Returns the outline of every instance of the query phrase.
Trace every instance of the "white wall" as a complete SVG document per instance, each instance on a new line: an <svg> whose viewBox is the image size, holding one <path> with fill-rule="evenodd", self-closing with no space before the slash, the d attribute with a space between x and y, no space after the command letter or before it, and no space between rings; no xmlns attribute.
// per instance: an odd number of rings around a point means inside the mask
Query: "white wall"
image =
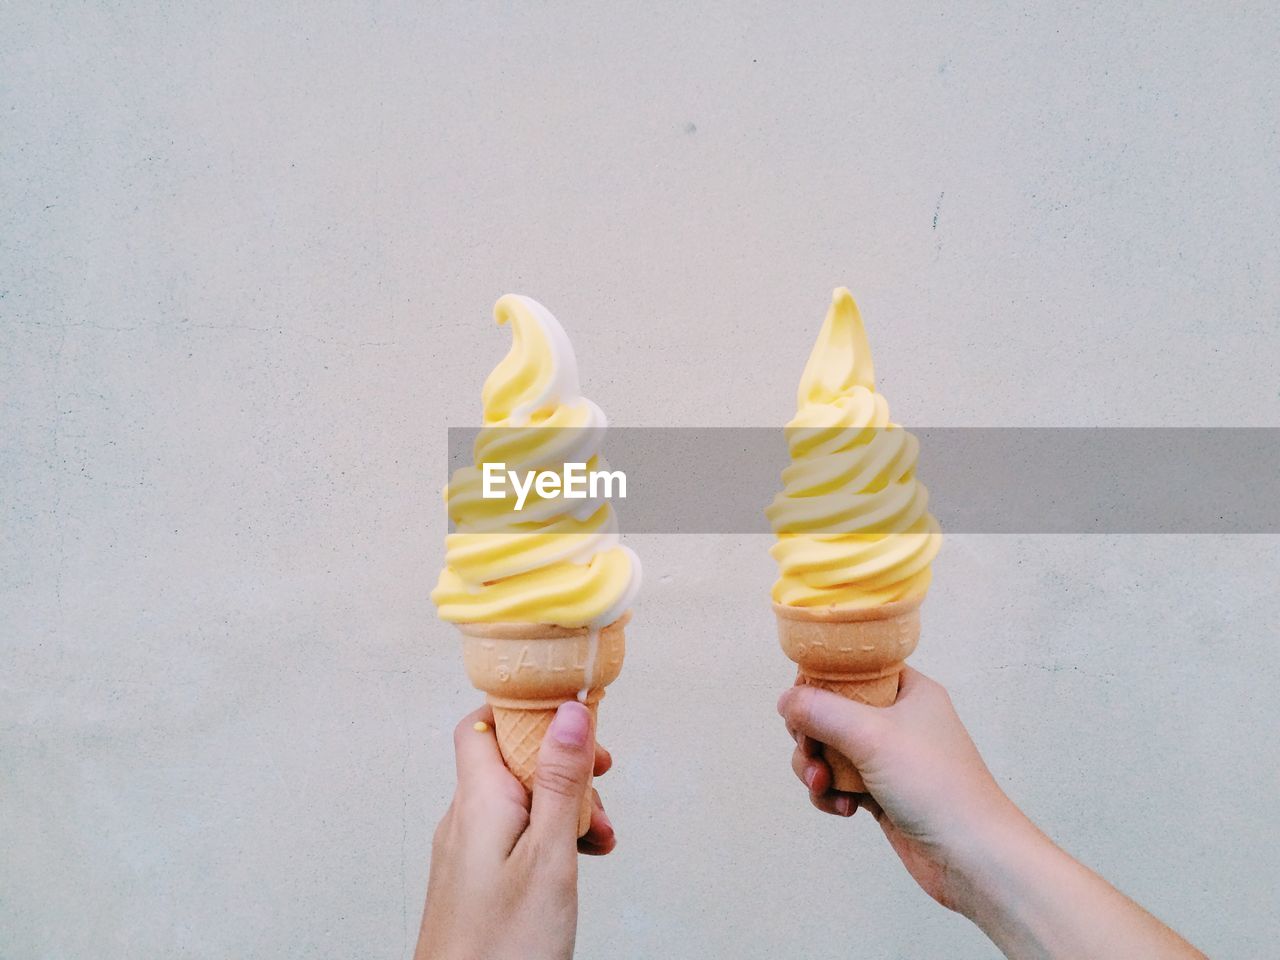
<svg viewBox="0 0 1280 960"><path fill-rule="evenodd" d="M432 828L453 787L449 729L478 700L427 597L442 558L445 424L473 424L482 380L507 345L488 312L501 292L532 293L558 314L575 340L586 390L618 424L780 425L833 284L848 283L860 300L896 419L914 425L1277 425L1280 184L1275 4L1103 4L1054 13L1036 3L941 13L932 5L649 5L367 4L18 5L0 11L0 640L0 957L407 957L417 930ZM1277 574L1280 537L954 537L939 558L917 665L947 683L1001 782L1053 836L1215 955L1263 956L1279 938ZM983 937L916 891L867 818L842 823L812 812L792 775L773 700L790 677L764 600L774 572L763 537L632 537L649 576L600 730L619 762L601 786L622 839L615 856L584 864L581 957L989 957Z"/></svg>

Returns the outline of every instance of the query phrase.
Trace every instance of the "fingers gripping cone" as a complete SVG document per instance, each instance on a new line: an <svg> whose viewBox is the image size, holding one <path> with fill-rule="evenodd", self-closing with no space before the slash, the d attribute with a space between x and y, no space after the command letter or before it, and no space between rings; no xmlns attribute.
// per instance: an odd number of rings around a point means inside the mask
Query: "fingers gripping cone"
<svg viewBox="0 0 1280 960"><path fill-rule="evenodd" d="M594 723L606 686L619 676L625 652L625 626L631 614L627 613L607 626L570 628L544 624L504 623L458 623L462 635L464 662L472 684L485 692L494 714L497 739L505 763L526 789L532 789L540 745L560 703L579 698L589 709ZM591 790L587 788L579 816L579 836L587 833L592 807Z"/></svg>
<svg viewBox="0 0 1280 960"><path fill-rule="evenodd" d="M494 318L512 329L511 350L486 378L482 391L483 421L473 446L473 463L453 471L444 495L453 531L446 537L444 566L431 595L441 618L460 627L465 665L473 685L485 692L494 713L496 735L505 762L527 790L533 788L540 745L560 704L578 698L594 716L605 687L618 676L623 660L626 613L640 586L639 558L618 540L617 523L607 492L598 499L592 486L590 512L565 490L564 496L545 494L540 480L529 510L524 510L526 493L490 489L489 468L510 463L557 473L573 464L603 464L601 446L607 421L603 410L581 394L576 357L566 331L545 306L526 296L507 294L495 304ZM591 801L584 795L579 836L589 827Z"/></svg>
<svg viewBox="0 0 1280 960"><path fill-rule="evenodd" d="M770 549L780 568L772 593L783 651L800 666L797 683L816 686L873 706L886 707L895 702L904 663L917 644L920 631L919 607L932 580L931 562L939 550L942 530L928 510L928 492L917 476L919 441L890 420L888 402L877 390L869 343L859 310L848 289L837 288L799 383L796 415L787 425L786 436L791 462L782 474L783 489L765 510L779 541ZM850 761L828 746L823 748L837 790L866 793L866 784Z"/></svg>
<svg viewBox="0 0 1280 960"><path fill-rule="evenodd" d="M896 701L900 676L906 658L915 650L920 634L919 609L922 597L861 609L806 608L774 604L781 646L788 657L799 665L797 685L812 685L876 707L887 707ZM830 747L823 747L823 755L832 770L832 786L839 791L866 793L865 783L851 761Z"/></svg>

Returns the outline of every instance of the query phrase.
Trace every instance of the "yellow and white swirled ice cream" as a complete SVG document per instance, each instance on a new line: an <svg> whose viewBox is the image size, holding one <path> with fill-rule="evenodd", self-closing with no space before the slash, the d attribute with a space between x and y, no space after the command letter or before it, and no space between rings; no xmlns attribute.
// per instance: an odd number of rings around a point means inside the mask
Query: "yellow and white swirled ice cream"
<svg viewBox="0 0 1280 960"><path fill-rule="evenodd" d="M792 463L783 471L783 489L765 511L779 540L771 549L780 573L772 592L775 603L799 607L863 608L923 596L931 580L931 562L939 550L942 536L937 521L928 511L928 492L915 476L919 444L915 437L890 421L887 401L876 389L871 354L859 311L848 289L838 287L802 376L797 397L797 413L785 429Z"/></svg>
<svg viewBox="0 0 1280 960"><path fill-rule="evenodd" d="M525 296L504 295L494 307L495 320L512 327L512 348L486 379L482 392L483 422L474 447L474 465L455 471L444 494L456 532L447 536L445 566L431 595L443 620L454 622L508 622L553 624L568 627L608 625L629 608L640 584L640 564L633 551L619 543L615 513L606 499L541 498L533 490L518 511L510 486L502 498L484 497L483 465L502 463L509 470L562 470L567 463L585 463L588 470L603 469L600 447L607 423L599 406L580 395L576 360L571 343L555 317L539 303Z"/></svg>

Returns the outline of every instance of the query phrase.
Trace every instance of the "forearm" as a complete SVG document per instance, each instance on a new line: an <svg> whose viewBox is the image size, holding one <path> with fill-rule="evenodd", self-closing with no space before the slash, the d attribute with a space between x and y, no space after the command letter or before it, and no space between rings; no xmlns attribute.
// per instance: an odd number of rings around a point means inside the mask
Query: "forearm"
<svg viewBox="0 0 1280 960"><path fill-rule="evenodd" d="M1020 818L1004 827L969 873L970 898L964 911L1011 960L1086 958L1126 960L1136 957L1177 960L1204 960L1204 955L1106 881L1070 857L1027 820Z"/></svg>

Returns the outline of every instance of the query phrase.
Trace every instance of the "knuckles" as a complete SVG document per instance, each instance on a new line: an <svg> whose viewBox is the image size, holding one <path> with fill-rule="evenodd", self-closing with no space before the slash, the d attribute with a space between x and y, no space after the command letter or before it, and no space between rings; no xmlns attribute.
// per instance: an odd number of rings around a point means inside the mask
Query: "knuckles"
<svg viewBox="0 0 1280 960"><path fill-rule="evenodd" d="M476 715L473 713L462 718L455 727L453 733L453 741L456 752L462 749L465 742L464 738L470 735L474 735L474 725L476 721Z"/></svg>
<svg viewBox="0 0 1280 960"><path fill-rule="evenodd" d="M539 764L534 777L535 789L565 797L577 797L585 785L586 772L574 758L566 757L557 757L549 760L544 757Z"/></svg>
<svg viewBox="0 0 1280 960"><path fill-rule="evenodd" d="M812 728L813 716L813 689L806 686L797 686L788 691L783 704L782 714L789 730L793 731L806 732Z"/></svg>

